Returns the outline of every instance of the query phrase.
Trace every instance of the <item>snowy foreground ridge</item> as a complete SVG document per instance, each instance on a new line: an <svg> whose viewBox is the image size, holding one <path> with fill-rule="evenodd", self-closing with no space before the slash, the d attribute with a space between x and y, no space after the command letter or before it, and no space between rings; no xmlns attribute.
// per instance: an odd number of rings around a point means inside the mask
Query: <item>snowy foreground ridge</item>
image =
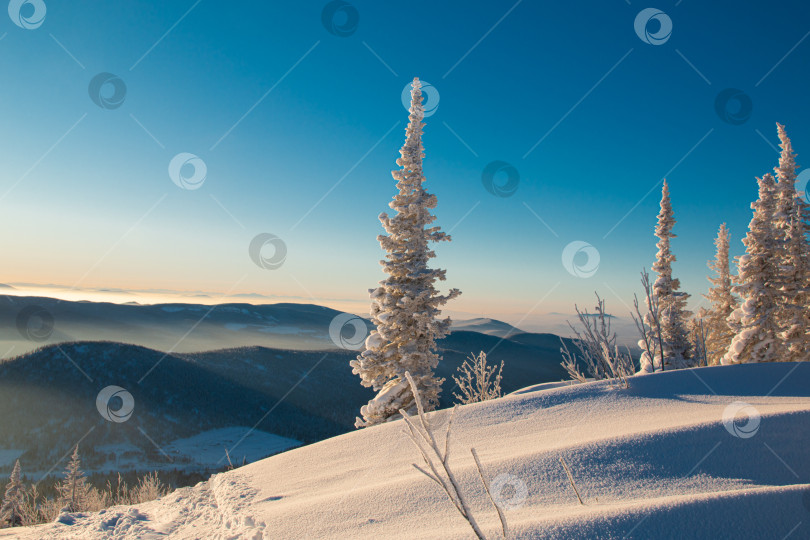
<svg viewBox="0 0 810 540"><path fill-rule="evenodd" d="M491 481L508 485L501 494L513 504L506 517L516 538L810 538L810 364L774 363L700 368L633 377L629 389L617 389L603 382L544 389L530 388L498 400L459 408L451 448L451 464L488 539L501 537L498 521L475 474L469 447L475 447ZM351 433L274 456L136 507L114 507L102 513L63 516L63 522L24 530L22 538L471 538L472 532L435 484L411 467L418 457L403 430L402 420ZM586 505L579 505L559 462L564 457ZM21 534L22 529L0 531L0 537Z"/></svg>

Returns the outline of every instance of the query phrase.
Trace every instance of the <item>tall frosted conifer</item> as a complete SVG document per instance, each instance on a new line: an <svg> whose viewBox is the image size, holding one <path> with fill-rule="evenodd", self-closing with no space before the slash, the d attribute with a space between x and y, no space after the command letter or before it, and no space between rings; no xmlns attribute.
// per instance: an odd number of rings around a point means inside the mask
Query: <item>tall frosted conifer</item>
<svg viewBox="0 0 810 540"><path fill-rule="evenodd" d="M738 258L738 277L734 290L741 298L741 305L729 316L729 324L737 330L728 350L722 359L722 364L775 361L779 361L779 328L777 317L781 292L775 285L778 277L779 258L781 247L773 222L776 211L776 186L772 174L766 174L759 180L759 199L751 205L753 213L748 232L743 242L747 252Z"/></svg>
<svg viewBox="0 0 810 540"><path fill-rule="evenodd" d="M375 327L366 340L365 349L351 364L354 373L359 375L364 386L371 387L379 393L361 409L362 418L357 418L356 427L365 427L387 421L397 416L400 408L410 412L416 411L416 403L404 373L410 373L422 398L425 411L437 407L442 381L433 374L440 358L435 352L435 341L449 334L450 318L440 319L440 307L461 293L455 288L443 296L435 287L436 281L445 281L445 270L429 268L429 261L436 254L429 246L430 242L450 241L450 237L432 224L436 218L431 212L437 205L437 198L424 189L422 132L424 115L420 82L416 77L412 85L409 123L406 129L406 139L396 163L401 168L392 172L398 191L389 205L396 213L392 218L383 212L379 218L387 234L378 236L381 247L386 251L386 259L380 262L388 277L379 283L379 287L370 290L371 304L370 315Z"/></svg>
<svg viewBox="0 0 810 540"><path fill-rule="evenodd" d="M672 276L672 264L676 259L671 249L671 238L677 237L672 231L675 223L674 214L671 203L668 183L663 181L662 196L655 235L659 239L656 245L658 250L652 269L657 275L652 291L659 301L661 334L663 341L663 357L665 369L675 369L693 366L691 345L686 322L690 314L686 309L686 303L689 295L680 291L680 281ZM658 330L653 319L647 319L651 334L656 339ZM656 364L660 363L662 351L656 353Z"/></svg>
<svg viewBox="0 0 810 540"><path fill-rule="evenodd" d="M740 303L733 293L730 269L729 251L730 235L727 227L724 222L719 229L715 244L717 249L715 259L708 263L709 268L714 271L715 276L708 278L712 285L705 297L710 304L709 308L703 315L706 337L706 352L708 365L718 365L729 348L734 332L728 324L728 318Z"/></svg>

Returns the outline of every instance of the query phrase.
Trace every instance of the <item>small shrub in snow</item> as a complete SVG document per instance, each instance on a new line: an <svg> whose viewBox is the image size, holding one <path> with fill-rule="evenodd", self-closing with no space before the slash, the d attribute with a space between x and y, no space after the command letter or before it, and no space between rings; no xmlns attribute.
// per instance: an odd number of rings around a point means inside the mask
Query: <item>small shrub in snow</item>
<svg viewBox="0 0 810 540"><path fill-rule="evenodd" d="M487 363L487 354L482 351L477 355L470 355L458 369L460 376L453 378L461 393L459 394L454 393L454 397L462 404L468 404L498 398L502 396L501 384L503 364L502 360L499 367L494 365L490 366Z"/></svg>
<svg viewBox="0 0 810 540"><path fill-rule="evenodd" d="M637 345L643 350L640 359L640 373L651 373L656 371L655 360L659 360L660 371L664 371L665 367L662 356L657 353L663 350L663 339L660 322L660 304L653 291L648 272L643 268L641 275L641 281L645 294L646 313L642 315L637 296L634 295L634 306L635 312L632 316L641 337Z"/></svg>
<svg viewBox="0 0 810 540"><path fill-rule="evenodd" d="M28 526L59 521L63 523L74 522L73 512L96 512L114 506L140 504L162 497L169 492L169 487L160 480L156 472L140 477L132 488L118 474L118 482L114 485L108 481L105 488L98 489L88 484L81 471L77 453L74 449L74 454L68 467L66 477L56 486L57 498L46 498L39 491L36 484L26 488L19 482L16 488L13 471L11 481L6 490L8 501L12 498L9 490L17 494L19 519L15 521L17 525ZM8 511L9 505L4 501L3 509ZM82 494L71 497L66 494Z"/></svg>
<svg viewBox="0 0 810 540"><path fill-rule="evenodd" d="M617 379L626 385L626 377L633 375L634 369L632 359L629 354L621 353L618 348L616 333L611 331L609 316L605 310L605 302L596 293L597 301L594 314L590 314L586 309L583 313L576 305L575 307L582 329L578 329L569 322L569 326L575 335L573 342L578 352L571 352L561 338L561 352L564 360L561 364L568 372L572 379L583 382L590 377L597 380L608 379ZM580 370L579 365L585 366L585 374Z"/></svg>

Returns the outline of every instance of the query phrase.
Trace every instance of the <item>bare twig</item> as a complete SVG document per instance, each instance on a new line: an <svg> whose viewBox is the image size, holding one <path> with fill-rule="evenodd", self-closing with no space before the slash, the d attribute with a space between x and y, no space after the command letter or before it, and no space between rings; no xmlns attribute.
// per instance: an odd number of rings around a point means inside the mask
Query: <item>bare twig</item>
<svg viewBox="0 0 810 540"><path fill-rule="evenodd" d="M432 474L414 464L415 468L439 484L461 515L467 520L479 540L486 540L465 499L457 481L449 465L449 441L453 418L457 407L454 407L448 420L445 437L445 453L441 451L437 443L430 424L425 414L417 387L410 373L406 371L405 375L410 384L417 407L418 414L420 418L420 425L416 424L406 411L401 409L400 412L410 431L409 435L412 441L418 448L426 466L431 470ZM439 474L439 468L443 471L444 475Z"/></svg>
<svg viewBox="0 0 810 540"><path fill-rule="evenodd" d="M573 489L580 504L584 506L584 504L577 489L572 475L562 456L559 459L568 477L570 484Z"/></svg>
<svg viewBox="0 0 810 540"><path fill-rule="evenodd" d="M508 529L505 514L502 508L494 499L492 495L490 486L483 472L479 458L475 449L471 447L471 455L472 453L481 480L486 492L492 504L495 508L498 514L499 519L501 523L504 540L508 540Z"/></svg>

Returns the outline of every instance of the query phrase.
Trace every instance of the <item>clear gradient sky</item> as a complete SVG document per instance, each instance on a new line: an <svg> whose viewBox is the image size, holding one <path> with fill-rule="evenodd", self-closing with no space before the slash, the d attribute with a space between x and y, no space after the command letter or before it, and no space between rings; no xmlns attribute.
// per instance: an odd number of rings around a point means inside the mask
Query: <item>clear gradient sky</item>
<svg viewBox="0 0 810 540"><path fill-rule="evenodd" d="M0 22L0 149L0 249L3 261L0 282L54 284L70 287L251 293L364 310L368 289L381 279L378 216L396 190L391 176L408 121L400 94L414 75L433 85L441 98L425 129L427 188L438 196L438 223L452 232L453 243L438 245L436 264L448 270L448 284L464 291L451 310L519 320L525 313L572 312L574 303L591 306L595 289L607 298L609 310L627 312L613 292L630 304L642 266L650 267L656 250L653 234L663 175L669 180L676 217L675 273L696 298L707 289L706 267L719 223L729 222L733 254L740 254L756 188L755 177L771 170L777 160L775 121L786 124L801 164L810 164L810 115L807 67L810 63L810 6L804 1L750 2L676 0L655 3L660 12L637 34L633 20L649 4L622 0L580 2L352 1L324 20L325 2L103 1L61 2L45 0L46 16L39 27L24 29L4 15ZM284 241L288 256L279 269L262 269L249 258L248 245L258 233L272 233ZM200 157L208 171L199 189L181 189L168 175L169 162L183 151ZM588 243L599 253L599 265L592 277L576 277L562 265L563 249L574 240ZM509 197L494 196L482 184L482 171L493 161L507 162L520 174L516 191ZM727 88L739 89L752 106L749 116L734 99L727 103L725 121L717 111L716 97ZM112 73L126 85L125 94L108 83L91 100L89 86L98 73ZM23 5L21 25L36 27L41 10L31 3Z"/></svg>

